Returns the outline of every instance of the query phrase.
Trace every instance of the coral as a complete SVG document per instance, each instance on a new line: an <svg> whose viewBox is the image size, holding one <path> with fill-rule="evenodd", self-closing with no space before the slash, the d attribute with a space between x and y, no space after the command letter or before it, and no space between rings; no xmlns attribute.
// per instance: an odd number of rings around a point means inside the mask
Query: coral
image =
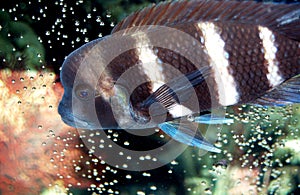
<svg viewBox="0 0 300 195"><path fill-rule="evenodd" d="M1 109L0 116L0 192L3 194L38 194L45 188L58 185L56 183L62 183L67 188L74 186L81 188L87 188L94 182L96 178L83 177L83 175L88 175L95 168L100 172L103 166L86 163L92 161L92 157L89 154L83 147L76 129L66 126L61 120L57 110L58 102L62 94L62 86L54 82L55 78L55 74L47 71L41 72L18 72L5 69L0 71L0 105Z"/></svg>

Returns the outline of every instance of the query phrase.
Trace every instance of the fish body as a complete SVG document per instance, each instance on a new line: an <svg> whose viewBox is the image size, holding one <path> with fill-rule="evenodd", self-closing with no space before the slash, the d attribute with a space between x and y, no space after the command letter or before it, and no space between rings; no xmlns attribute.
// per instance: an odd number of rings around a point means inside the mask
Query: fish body
<svg viewBox="0 0 300 195"><path fill-rule="evenodd" d="M111 35L86 44L69 55L62 66L61 79L65 92L59 106L59 112L63 120L69 125L86 129L140 129L158 127L178 141L212 151L219 152L213 145L207 142L198 132L187 125L179 126L178 119L184 118L188 121L195 123L221 124L231 122L230 119L198 116L200 112L220 107L241 104L253 104L277 106L300 102L300 4L267 4L252 2L222 1L178 1L160 4L146 8L127 17L114 28ZM111 55L112 59L105 63L105 58ZM192 120L187 119L192 116Z"/></svg>

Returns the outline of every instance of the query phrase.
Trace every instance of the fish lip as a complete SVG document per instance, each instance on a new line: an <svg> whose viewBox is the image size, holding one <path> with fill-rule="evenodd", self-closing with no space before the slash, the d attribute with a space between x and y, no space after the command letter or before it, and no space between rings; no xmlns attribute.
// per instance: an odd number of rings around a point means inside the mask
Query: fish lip
<svg viewBox="0 0 300 195"><path fill-rule="evenodd" d="M92 126L88 121L84 120L81 118L73 114L73 112L65 112L66 108L65 103L64 105L61 101L58 108L58 113L59 113L63 122L68 125L77 128L89 128L87 127Z"/></svg>
<svg viewBox="0 0 300 195"><path fill-rule="evenodd" d="M87 128L91 126L87 121L80 118L74 115L73 114L74 126L77 128Z"/></svg>

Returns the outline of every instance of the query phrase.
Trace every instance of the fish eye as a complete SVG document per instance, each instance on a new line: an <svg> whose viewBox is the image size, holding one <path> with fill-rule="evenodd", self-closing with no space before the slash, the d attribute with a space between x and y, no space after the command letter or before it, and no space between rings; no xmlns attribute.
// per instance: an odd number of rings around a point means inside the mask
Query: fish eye
<svg viewBox="0 0 300 195"><path fill-rule="evenodd" d="M78 99L83 100L88 100L92 98L94 93L94 89L93 91L92 89L89 85L83 84L79 84L81 85L77 85L75 88L75 94Z"/></svg>

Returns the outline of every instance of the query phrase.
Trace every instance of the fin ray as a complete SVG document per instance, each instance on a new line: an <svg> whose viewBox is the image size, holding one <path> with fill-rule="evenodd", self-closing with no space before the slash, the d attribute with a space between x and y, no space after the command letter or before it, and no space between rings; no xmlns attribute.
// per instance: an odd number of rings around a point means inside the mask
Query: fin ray
<svg viewBox="0 0 300 195"><path fill-rule="evenodd" d="M193 118L192 121L193 122L199 123L202 124L227 124L232 123L235 121L232 119L219 116L213 116L210 114L204 114L206 115L201 115Z"/></svg>
<svg viewBox="0 0 300 195"><path fill-rule="evenodd" d="M212 152L220 153L222 151L221 150L217 148L207 141L197 129L196 127L192 127L191 124L183 123L180 124L172 122L165 122L158 125L159 128L171 137L177 141L188 145L193 146Z"/></svg>
<svg viewBox="0 0 300 195"><path fill-rule="evenodd" d="M271 29L287 36L293 39L300 40L300 3L287 4L271 3L248 2L246 1L212 1L187 1L165 2L145 8L127 17L117 24L113 30L112 33L129 28L134 26L153 25L175 26L184 23L196 23L202 21L208 21L233 22L265 26Z"/></svg>
<svg viewBox="0 0 300 195"><path fill-rule="evenodd" d="M202 83L205 79L211 73L210 68L211 67L204 67L200 70L197 70L182 76L178 78L176 78L165 84L160 87L145 100L140 106L142 109L145 108L149 108L152 103L158 102L162 104L167 110L171 109L173 105L174 106L178 104L180 104L180 100L182 100L186 98L187 94L191 92L191 90L194 90L194 87Z"/></svg>
<svg viewBox="0 0 300 195"><path fill-rule="evenodd" d="M257 104L265 106L282 106L295 103L300 103L300 75L298 75L284 82L280 85L276 87L272 90L264 95L253 102L253 104Z"/></svg>

